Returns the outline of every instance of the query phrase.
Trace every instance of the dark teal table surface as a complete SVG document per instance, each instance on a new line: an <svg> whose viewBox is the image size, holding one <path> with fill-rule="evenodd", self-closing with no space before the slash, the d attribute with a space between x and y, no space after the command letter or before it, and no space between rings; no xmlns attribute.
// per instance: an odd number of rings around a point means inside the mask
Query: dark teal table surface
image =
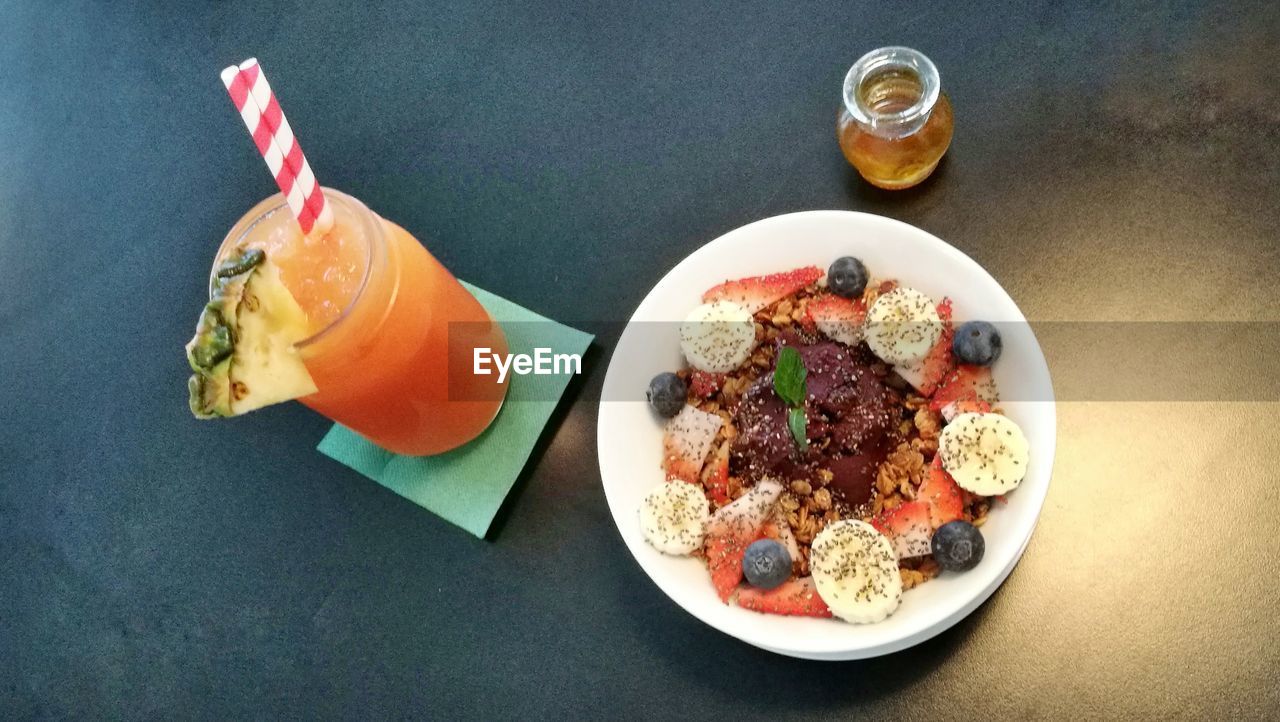
<svg viewBox="0 0 1280 722"><path fill-rule="evenodd" d="M619 324L670 266L718 234L765 216L810 208L860 209L911 222L948 240L987 267L1033 320L1280 321L1280 6L1273 2L1075 3L522 3L518 2L90 3L0 1L0 717L9 718L838 718L1273 718L1280 713L1276 392L1266 402L1067 398L1059 407L1058 459L1047 503L1023 562L989 602L939 638L881 660L835 665L790 660L753 649L702 625L656 590L623 548L605 504L595 459L596 397ZM182 345L191 332L214 244L241 213L274 189L217 79L220 68L254 55L262 61L319 176L413 231L460 277L599 336L597 351L489 541L477 540L313 451L327 422L296 404L225 423L196 423L186 410ZM916 190L891 195L861 183L840 157L833 134L841 77L861 52L887 43L915 46L934 58L957 112L955 143L935 178ZM1052 368L1072 351L1046 348Z"/></svg>

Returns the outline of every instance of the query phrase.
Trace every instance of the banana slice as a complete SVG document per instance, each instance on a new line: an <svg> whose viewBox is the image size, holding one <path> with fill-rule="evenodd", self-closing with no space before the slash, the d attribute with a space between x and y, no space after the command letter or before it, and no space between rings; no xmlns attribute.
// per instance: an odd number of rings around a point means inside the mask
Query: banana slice
<svg viewBox="0 0 1280 722"><path fill-rule="evenodd" d="M716 301L696 307L680 326L681 348L686 358L693 367L711 373L726 373L736 369L749 358L756 344L755 327L751 313L743 307L730 301Z"/></svg>
<svg viewBox="0 0 1280 722"><path fill-rule="evenodd" d="M704 528L709 516L708 502L700 486L682 481L669 481L658 485L645 496L640 507L640 519L642 531L647 541L658 551L673 555L686 555L703 547Z"/></svg>
<svg viewBox="0 0 1280 722"><path fill-rule="evenodd" d="M890 541L870 524L856 520L841 520L827 525L814 539L811 546L810 567L819 595L835 616L853 623L872 623L881 621L896 610L901 600L902 584L896 555Z"/></svg>
<svg viewBox="0 0 1280 722"><path fill-rule="evenodd" d="M868 311L864 331L867 344L878 357L891 364L903 364L924 357L938 340L944 328L933 300L924 294L912 288L900 286L877 298Z"/></svg>
<svg viewBox="0 0 1280 722"><path fill-rule="evenodd" d="M957 415L942 431L939 441L939 453L943 467L955 480L959 486L974 494L992 496L1006 493L1014 489L1025 476L1029 455L1029 444L1021 429L1009 418L1000 414L967 412Z"/></svg>

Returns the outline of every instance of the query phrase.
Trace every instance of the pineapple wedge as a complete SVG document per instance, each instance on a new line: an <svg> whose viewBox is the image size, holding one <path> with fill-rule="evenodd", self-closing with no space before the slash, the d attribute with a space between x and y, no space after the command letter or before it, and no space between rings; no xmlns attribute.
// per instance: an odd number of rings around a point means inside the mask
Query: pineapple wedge
<svg viewBox="0 0 1280 722"><path fill-rule="evenodd" d="M190 407L198 418L214 418L239 415L262 407L312 394L317 390L295 346L309 334L306 314L281 282L278 269L260 250L250 249L235 254L219 266L213 295L201 315L195 335L187 345L188 361L195 372L189 380Z"/></svg>

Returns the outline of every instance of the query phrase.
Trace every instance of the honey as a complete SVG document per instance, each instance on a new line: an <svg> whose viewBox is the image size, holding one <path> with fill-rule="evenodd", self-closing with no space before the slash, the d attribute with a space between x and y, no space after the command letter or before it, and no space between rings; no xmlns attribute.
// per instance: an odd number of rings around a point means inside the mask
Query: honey
<svg viewBox="0 0 1280 722"><path fill-rule="evenodd" d="M845 80L843 104L838 117L837 136L846 159L869 182L884 189L904 189L920 183L931 174L948 148L953 134L954 118L950 101L941 90L937 69L926 56L910 48L890 47L873 51L862 57L850 70Z"/></svg>

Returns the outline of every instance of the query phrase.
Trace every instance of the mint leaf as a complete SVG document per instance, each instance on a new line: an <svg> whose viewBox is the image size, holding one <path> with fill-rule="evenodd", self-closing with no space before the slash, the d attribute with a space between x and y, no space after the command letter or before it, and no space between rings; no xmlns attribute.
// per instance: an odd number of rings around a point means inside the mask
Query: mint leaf
<svg viewBox="0 0 1280 722"><path fill-rule="evenodd" d="M806 451L808 446L807 437L807 420L804 408L798 406L790 409L788 415L788 427L801 453Z"/></svg>
<svg viewBox="0 0 1280 722"><path fill-rule="evenodd" d="M807 450L807 419L805 414L804 405L807 395L807 372L800 354L795 348L787 346L780 349L775 367L773 381L774 390L780 399L790 407L787 418L788 428L799 449L802 453Z"/></svg>
<svg viewBox="0 0 1280 722"><path fill-rule="evenodd" d="M773 383L775 391L781 400L789 406L795 407L803 405L807 394L806 383L807 371L804 366L803 361L798 351L790 346L782 348L779 352L774 374Z"/></svg>

